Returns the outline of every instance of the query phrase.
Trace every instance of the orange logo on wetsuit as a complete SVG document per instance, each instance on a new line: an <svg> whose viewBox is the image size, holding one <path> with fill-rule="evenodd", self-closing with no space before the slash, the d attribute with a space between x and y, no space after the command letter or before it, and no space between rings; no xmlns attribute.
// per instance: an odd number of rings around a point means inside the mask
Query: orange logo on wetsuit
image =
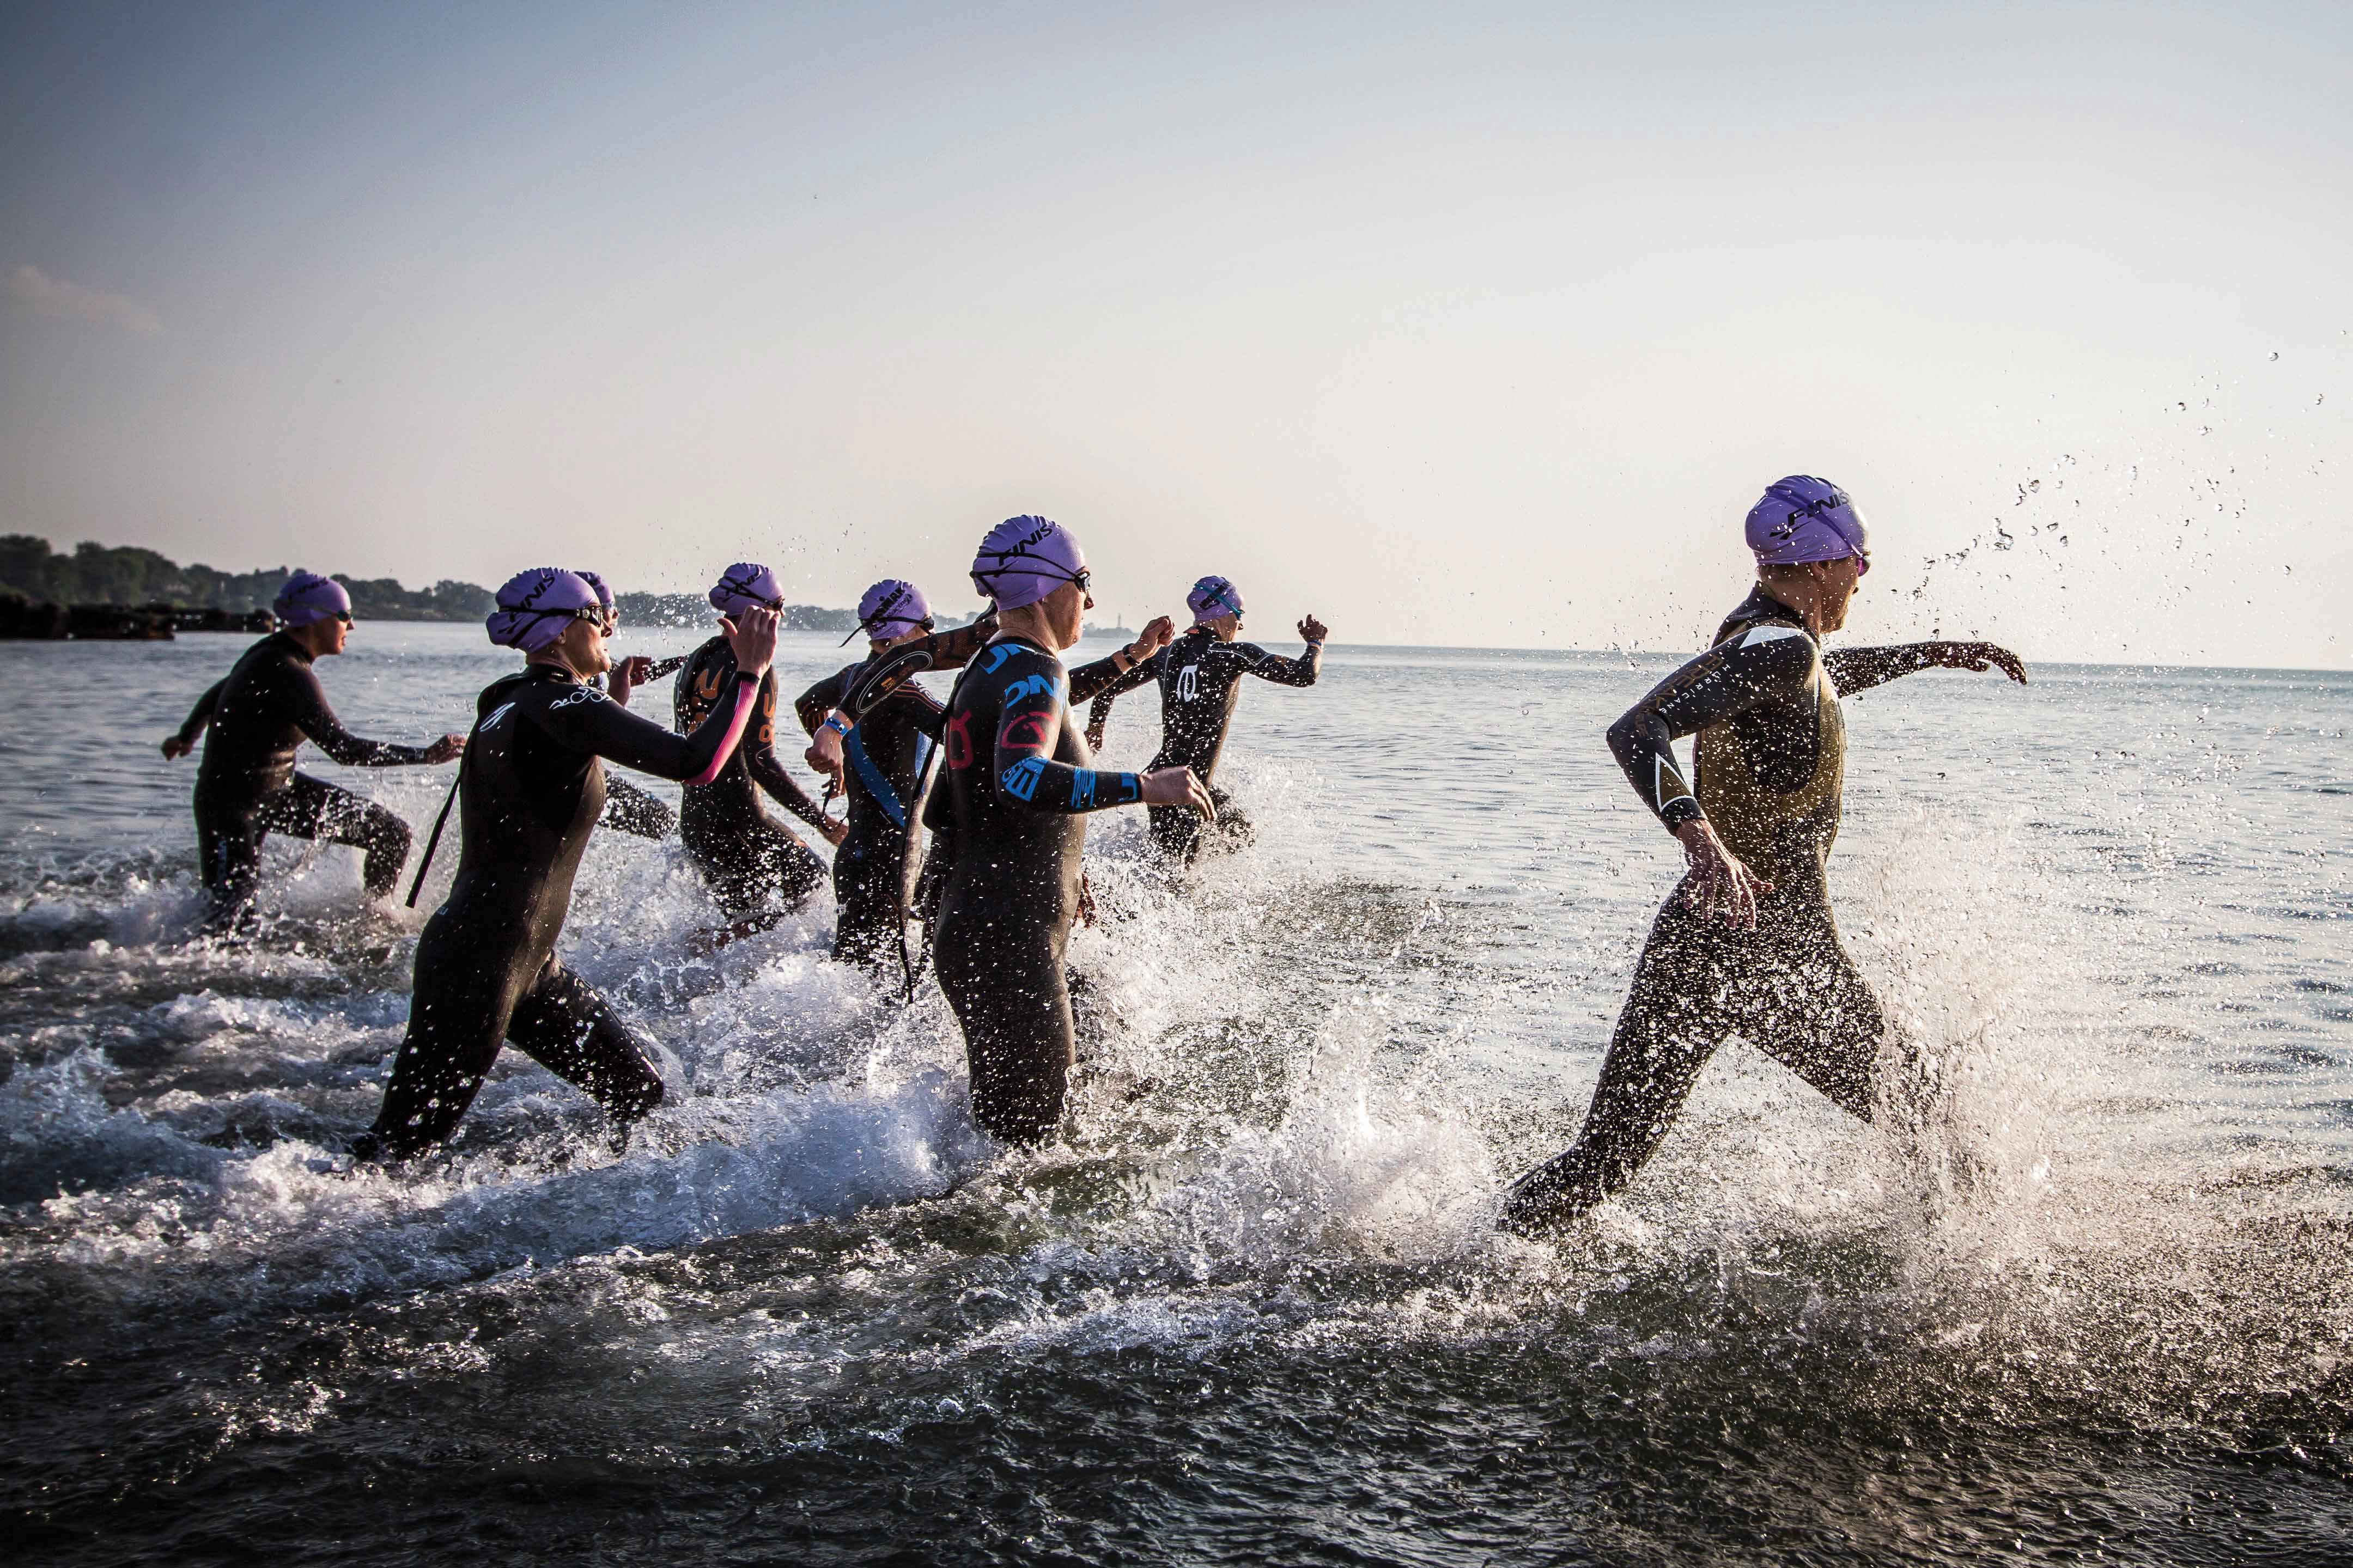
<svg viewBox="0 0 2353 1568"><path fill-rule="evenodd" d="M973 748L968 730L969 711L958 713L947 721L944 731L944 741L949 767L961 770L970 767L973 761Z"/></svg>

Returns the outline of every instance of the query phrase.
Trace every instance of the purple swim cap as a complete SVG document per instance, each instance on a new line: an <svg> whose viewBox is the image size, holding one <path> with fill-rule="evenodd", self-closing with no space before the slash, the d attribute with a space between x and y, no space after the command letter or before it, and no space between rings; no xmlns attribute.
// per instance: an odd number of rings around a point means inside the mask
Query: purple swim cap
<svg viewBox="0 0 2353 1568"><path fill-rule="evenodd" d="M1759 564L1793 564L1856 557L1859 575L1869 569L1867 525L1847 493L1825 480L1807 475L1788 476L1771 486L1746 518L1746 540Z"/></svg>
<svg viewBox="0 0 2353 1568"><path fill-rule="evenodd" d="M768 566L752 563L738 563L730 566L706 595L712 605L726 616L739 616L753 608L781 609L782 592Z"/></svg>
<svg viewBox="0 0 2353 1568"><path fill-rule="evenodd" d="M1238 616L1243 614L1242 598L1237 587L1228 578L1213 574L1199 579L1187 596L1187 603L1193 615L1196 625L1203 624L1230 614Z"/></svg>
<svg viewBox="0 0 2353 1568"><path fill-rule="evenodd" d="M602 608L610 616L616 607L615 595L600 574L585 569L575 569L573 574L590 586Z"/></svg>
<svg viewBox="0 0 2353 1568"><path fill-rule="evenodd" d="M604 609L594 588L577 574L553 567L538 567L520 573L503 584L495 595L498 607L485 620L491 642L534 653L554 642L584 610L601 617Z"/></svg>
<svg viewBox="0 0 2353 1568"><path fill-rule="evenodd" d="M858 608L859 626L849 635L854 637L861 629L871 640L887 640L918 628L928 628L932 620L926 598L913 584L902 580L886 579L871 585L862 596Z"/></svg>
<svg viewBox="0 0 2353 1568"><path fill-rule="evenodd" d="M981 543L971 570L972 582L982 595L993 599L1000 610L1018 608L1040 601L1066 583L1077 583L1084 594L1090 579L1084 555L1074 537L1058 523L1036 515L1011 517L990 531Z"/></svg>
<svg viewBox="0 0 2353 1568"><path fill-rule="evenodd" d="M308 626L331 618L347 617L353 605L346 588L332 579L311 572L297 570L286 580L273 601L272 610L278 619L290 627Z"/></svg>

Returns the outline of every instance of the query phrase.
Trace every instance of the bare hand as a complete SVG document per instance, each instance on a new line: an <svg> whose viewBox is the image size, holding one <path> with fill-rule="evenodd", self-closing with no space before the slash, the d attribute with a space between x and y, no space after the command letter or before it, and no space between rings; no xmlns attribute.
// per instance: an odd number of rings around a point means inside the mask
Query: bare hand
<svg viewBox="0 0 2353 1568"><path fill-rule="evenodd" d="M1941 667L1981 672L1996 666L2016 683L2026 684L2028 679L2022 662L2009 650L1988 642L1947 642L1932 645L1936 662Z"/></svg>
<svg viewBox="0 0 2353 1568"><path fill-rule="evenodd" d="M1173 617L1162 616L1152 620L1125 649L1131 668L1152 656L1174 639L1175 628Z"/></svg>
<svg viewBox="0 0 2353 1568"><path fill-rule="evenodd" d="M175 734L165 739L162 743L162 753L166 760L175 760L192 753L195 743Z"/></svg>
<svg viewBox="0 0 2353 1568"><path fill-rule="evenodd" d="M653 660L648 656L628 656L615 663L608 676L608 695L616 704L626 707L632 689L644 684L651 679Z"/></svg>
<svg viewBox="0 0 2353 1568"><path fill-rule="evenodd" d="M1098 911L1091 883L1082 869L1076 914L1078 924L1093 927L1098 922Z"/></svg>
<svg viewBox="0 0 2353 1568"><path fill-rule="evenodd" d="M431 743L426 750L426 762L431 765L448 762L461 754L468 738L462 734L449 733Z"/></svg>
<svg viewBox="0 0 2353 1568"><path fill-rule="evenodd" d="M831 787L838 790L844 785L844 763L841 735L832 728L821 726L815 733L805 753L805 760L812 770L828 777L831 782Z"/></svg>
<svg viewBox="0 0 2353 1568"><path fill-rule="evenodd" d="M1736 928L1755 929L1759 898L1771 891L1773 887L1757 875L1721 843L1711 823L1702 819L1685 824L1676 831L1685 848L1689 870L1682 895L1687 906L1696 910L1703 919L1716 913Z"/></svg>
<svg viewBox="0 0 2353 1568"><path fill-rule="evenodd" d="M1215 821L1216 810L1207 787L1188 766L1176 765L1155 770L1143 774L1141 782L1141 799L1147 805L1188 805L1206 820Z"/></svg>
<svg viewBox="0 0 2353 1568"><path fill-rule="evenodd" d="M772 662L776 644L778 623L778 614L764 607L754 607L744 612L741 620L723 616L719 624L733 653L739 673L765 676Z"/></svg>
<svg viewBox="0 0 2353 1568"><path fill-rule="evenodd" d="M1099 751L1104 743L1104 726L1099 723L1091 723L1084 731L1085 742L1090 751Z"/></svg>
<svg viewBox="0 0 2353 1568"><path fill-rule="evenodd" d="M1325 640L1328 635L1328 627L1311 614L1298 623L1297 630L1303 640L1312 643L1320 643Z"/></svg>

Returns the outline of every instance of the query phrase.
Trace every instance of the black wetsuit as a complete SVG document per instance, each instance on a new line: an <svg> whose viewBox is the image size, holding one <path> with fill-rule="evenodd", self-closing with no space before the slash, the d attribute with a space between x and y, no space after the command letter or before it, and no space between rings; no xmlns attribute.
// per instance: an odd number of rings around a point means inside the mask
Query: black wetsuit
<svg viewBox="0 0 2353 1568"><path fill-rule="evenodd" d="M936 975L965 1034L975 1118L982 1128L1008 1141L1037 1142L1058 1123L1075 1049L1075 1032L1063 956L1079 902L1085 814L1140 799L1138 774L1094 771L1086 743L1071 721L1069 702L1087 700L1118 677L1117 663L1107 658L1067 675L1055 657L1018 638L1000 638L977 656L956 685L941 732L945 768L925 807L924 826L954 837L934 934Z"/></svg>
<svg viewBox="0 0 2353 1568"><path fill-rule="evenodd" d="M769 923L797 909L826 878L824 858L762 808L761 789L815 827L825 824L823 808L800 789L774 752L776 684L772 671L763 678L747 734L712 783L685 787L681 816L681 839L729 920L742 925ZM715 637L690 655L673 692L677 729L690 732L732 699L737 672L733 652L723 637ZM782 899L780 907L770 907L771 893Z"/></svg>
<svg viewBox="0 0 2353 1568"><path fill-rule="evenodd" d="M659 1104L663 1089L648 1045L554 955L578 864L607 802L604 758L661 777L687 780L706 770L733 728L734 707L720 702L695 732L683 736L634 715L563 668L536 663L484 689L459 776L460 859L448 898L428 921L417 945L409 1025L371 1136L374 1153L406 1158L446 1139L466 1110L505 1041L588 1092L623 1125Z"/></svg>
<svg viewBox="0 0 2353 1568"><path fill-rule="evenodd" d="M1311 644L1298 659L1274 655L1254 644L1219 641L1207 626L1196 626L1119 679L1094 700L1089 721L1091 730L1105 724L1116 696L1156 679L1162 694L1163 742L1147 771L1181 764L1189 767L1210 789L1219 831L1237 837L1248 835L1248 825L1212 781L1245 675L1292 687L1313 686L1320 675L1321 644ZM1187 861L1198 852L1205 823L1199 815L1187 806L1149 806L1150 832L1165 854Z"/></svg>
<svg viewBox="0 0 2353 1568"><path fill-rule="evenodd" d="M382 897L393 889L409 850L411 831L400 817L359 795L294 770L296 752L306 738L346 767L425 764L427 749L367 741L345 731L327 701L307 649L282 631L253 644L227 676L203 694L178 733L188 743L208 726L194 797L202 877L213 901L212 924L233 925L248 910L257 892L262 844L269 832L353 846L364 850L364 880L370 896Z"/></svg>
<svg viewBox="0 0 2353 1568"><path fill-rule="evenodd" d="M1842 946L1829 900L1825 866L1840 824L1845 744L1841 697L1934 665L1924 646L1821 651L1799 614L1758 588L1722 625L1715 647L1670 676L1609 728L1609 743L1636 791L1669 830L1705 816L1726 847L1773 888L1759 899L1754 931L1691 910L1680 885L1661 910L1639 961L1577 1144L1516 1184L1506 1205L1506 1223L1538 1226L1578 1213L1624 1187L1660 1145L1709 1057L1735 1034L1777 1058L1856 1117L1872 1118L1874 1067L1886 1024L1878 1002ZM1671 742L1696 732L1694 782L1686 784Z"/></svg>
<svg viewBox="0 0 2353 1568"><path fill-rule="evenodd" d="M898 945L909 898L921 790L930 754L939 737L945 709L911 679L861 717L842 742L848 833L834 855L833 881L839 910L833 957L839 962L872 964L880 962ZM804 729L812 734L880 656L872 656L815 683L796 700L796 710ZM934 635L906 647L924 649L933 670L958 669L995 634L995 621L987 618L972 626Z"/></svg>
<svg viewBox="0 0 2353 1568"><path fill-rule="evenodd" d="M607 804L600 826L654 840L665 839L677 829L677 813L665 801L627 780L612 776L607 780ZM683 655L656 661L647 679L637 689L681 668L687 661ZM607 678L600 677L594 684L609 690Z"/></svg>

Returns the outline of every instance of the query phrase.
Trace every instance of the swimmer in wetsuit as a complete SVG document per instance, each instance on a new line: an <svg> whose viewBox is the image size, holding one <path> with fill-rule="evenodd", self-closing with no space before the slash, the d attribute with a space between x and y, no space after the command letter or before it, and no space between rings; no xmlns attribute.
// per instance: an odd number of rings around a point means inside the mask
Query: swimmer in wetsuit
<svg viewBox="0 0 2353 1568"><path fill-rule="evenodd" d="M295 754L306 738L343 766L378 767L436 764L458 756L465 738L449 734L423 748L363 740L343 728L327 701L313 668L315 659L343 653L352 623L351 600L343 584L314 574L297 571L282 586L273 606L283 628L250 647L227 676L203 693L184 724L161 748L167 760L185 756L206 735L194 800L202 878L211 900L209 929L231 930L247 920L258 889L262 844L269 832L353 846L364 851L364 882L369 897L381 898L392 890L409 851L411 833L404 820L374 802L295 770Z"/></svg>
<svg viewBox="0 0 2353 1568"><path fill-rule="evenodd" d="M1774 485L1747 517L1746 538L1759 565L1757 587L1723 623L1714 646L1658 685L1609 730L1610 749L1647 807L1684 844L1689 873L1661 911L1640 959L1577 1145L1515 1183L1503 1206L1504 1227L1530 1235L1574 1218L1625 1186L1661 1144L1710 1055L1735 1034L1770 1054L1855 1117L1873 1120L1875 1065L1887 1026L1878 1002L1842 946L1829 900L1825 865L1841 820L1845 746L1841 698L1926 668L1999 669L2022 684L2027 675L2015 655L1989 643L1937 642L1824 652L1819 638L1841 627L1869 554L1864 521L1845 494L1821 479L1794 475ZM1696 732L1694 777L1686 784L1671 742Z"/></svg>
<svg viewBox="0 0 2353 1568"><path fill-rule="evenodd" d="M828 816L791 778L774 751L776 691L773 672L763 674L750 735L715 778L686 788L681 816L681 839L731 922L726 934L736 938L767 928L795 910L827 877L825 860L765 811L759 798L763 789L831 844L840 843L848 825ZM732 700L737 667L727 637L708 640L690 656L674 689L674 714L681 732L698 727L714 709ZM753 609L781 610L781 590L766 566L741 562L730 567L710 592L710 601L723 616L735 616Z"/></svg>
<svg viewBox="0 0 2353 1568"><path fill-rule="evenodd" d="M666 839L677 827L677 814L666 802L638 785L618 777L607 777L607 805L599 826L653 840ZM614 660L610 675L595 679L616 703L627 707L632 689L675 672L686 663L684 655L658 659L643 656L628 656ZM617 634L619 618L616 599L600 574L582 569L575 574L589 584L606 613L607 638Z"/></svg>
<svg viewBox="0 0 2353 1568"><path fill-rule="evenodd" d="M962 629L938 635L924 595L913 584L892 578L869 587L859 606L860 627L869 637L870 657L813 684L796 700L796 712L815 743L830 738L833 752L812 746L811 762L834 775L845 796L848 830L834 857L833 879L839 911L833 957L837 962L875 965L898 945L903 932L922 790L944 714L943 706L912 679L901 683L852 726L839 711L853 688L884 656L921 645L931 670L958 669L997 632L997 623L988 616Z"/></svg>
<svg viewBox="0 0 2353 1568"><path fill-rule="evenodd" d="M1298 625L1306 650L1296 659L1271 654L1257 645L1236 642L1244 615L1240 593L1228 579L1211 574L1198 581L1187 597L1195 625L1146 665L1124 675L1093 700L1085 738L1099 748L1115 698L1150 680L1158 680L1162 700L1163 741L1149 767L1187 766L1209 787L1219 832L1235 839L1248 837L1249 826L1213 781L1244 675L1291 687L1310 687L1317 681L1327 628L1311 614ZM1177 864L1187 863L1199 852L1205 818L1184 807L1154 806L1148 810L1152 837L1162 852Z"/></svg>
<svg viewBox="0 0 2353 1568"><path fill-rule="evenodd" d="M626 711L589 681L608 668L604 615L590 586L572 573L546 567L522 574L501 587L488 626L492 641L528 653L526 668L485 688L459 777L460 861L448 899L428 921L417 945L409 1024L374 1126L353 1147L362 1159L410 1158L448 1139L507 1042L596 1098L619 1131L659 1104L664 1091L651 1046L555 957L577 866L606 804L605 760L692 785L716 777L746 731L775 647L776 616L756 607L723 624L738 673L733 689L691 734L682 735Z"/></svg>
<svg viewBox="0 0 2353 1568"><path fill-rule="evenodd" d="M1011 518L987 535L973 565L974 584L996 603L1000 630L958 679L942 729L944 773L925 807L924 826L953 837L934 935L934 972L965 1036L975 1120L985 1131L1013 1142L1040 1142L1059 1122L1076 1045L1063 954L1079 905L1086 814L1138 802L1214 812L1204 784L1183 766L1136 773L1097 772L1069 710L1163 647L1171 628L1162 620L1130 647L1067 675L1057 655L1078 642L1091 580L1083 553L1067 531L1041 517Z"/></svg>

